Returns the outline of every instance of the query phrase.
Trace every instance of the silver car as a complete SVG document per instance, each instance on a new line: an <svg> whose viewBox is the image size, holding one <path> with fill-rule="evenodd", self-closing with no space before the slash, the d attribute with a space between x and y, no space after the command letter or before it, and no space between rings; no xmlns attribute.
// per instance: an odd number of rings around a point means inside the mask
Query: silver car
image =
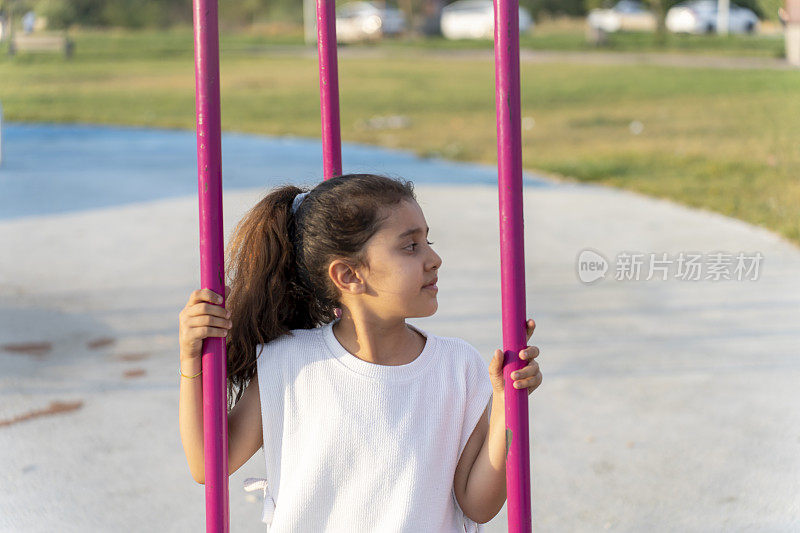
<svg viewBox="0 0 800 533"><path fill-rule="evenodd" d="M693 34L712 33L716 32L718 12L718 6L716 0L698 0L694 1L682 2L672 7L667 13L665 23L668 30L674 33L689 33ZM729 20L728 24L730 33L755 33L759 28L759 19L752 10L730 3L729 10Z"/></svg>
<svg viewBox="0 0 800 533"><path fill-rule="evenodd" d="M384 36L401 34L405 28L405 18L400 10L362 1L346 3L336 9L336 27L337 41L342 43L374 40L378 40Z"/></svg>
<svg viewBox="0 0 800 533"><path fill-rule="evenodd" d="M494 6L492 0L459 0L444 7L441 12L440 27L442 34L449 39L470 39L493 38L494 34ZM519 28L520 34L529 31L534 23L530 14L525 8L519 7Z"/></svg>
<svg viewBox="0 0 800 533"><path fill-rule="evenodd" d="M654 31L656 27L656 18L649 8L640 2L632 0L622 0L610 9L594 9L589 12L587 19L589 27L609 33L624 31Z"/></svg>

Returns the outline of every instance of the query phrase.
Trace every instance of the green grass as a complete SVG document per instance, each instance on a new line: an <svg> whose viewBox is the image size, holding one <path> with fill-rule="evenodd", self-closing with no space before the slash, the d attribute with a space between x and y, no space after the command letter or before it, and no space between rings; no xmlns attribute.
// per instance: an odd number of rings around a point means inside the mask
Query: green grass
<svg viewBox="0 0 800 533"><path fill-rule="evenodd" d="M800 71L755 70L715 70L653 66L551 64L523 64L522 71L523 158L525 169L563 178L620 187L722 213L771 229L800 245L800 98ZM194 129L194 77L191 34L180 29L166 33L84 33L76 35L77 55L69 62L55 55L0 56L0 95L8 121L122 124ZM421 46L386 44L387 58L340 57L342 140L413 150L422 155L495 163L494 71L491 60L454 60L428 54ZM317 65L314 56L299 53L269 54L269 44L299 44L300 35L222 34L222 109L223 129L268 134L320 137ZM405 115L411 126L395 130L368 130L362 124L375 115ZM631 126L636 120L643 125L640 132Z"/></svg>

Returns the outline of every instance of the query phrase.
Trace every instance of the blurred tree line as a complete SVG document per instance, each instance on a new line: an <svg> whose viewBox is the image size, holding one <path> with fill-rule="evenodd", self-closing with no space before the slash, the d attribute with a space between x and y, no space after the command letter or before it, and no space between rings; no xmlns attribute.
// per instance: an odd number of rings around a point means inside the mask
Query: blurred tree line
<svg viewBox="0 0 800 533"><path fill-rule="evenodd" d="M11 8L16 15L32 10L38 15L46 18L49 28L59 29L75 25L95 27L164 28L192 23L192 0L0 0L0 12L8 13ZM221 24L232 26L247 26L258 22L277 21L301 24L302 20L302 0L227 0L219 2L219 15ZM520 5L528 9L537 21L544 17L564 16L583 17L593 8L613 6L617 0L519 0ZM386 0L387 4L398 7L405 12L408 19L416 21L421 13L430 13L433 5L433 10L454 0ZM777 9L783 4L783 0L731 0L735 4L750 8L762 19L777 20ZM666 11L681 0L643 0L662 21ZM337 0L338 6L349 0Z"/></svg>
<svg viewBox="0 0 800 533"><path fill-rule="evenodd" d="M74 25L93 27L152 28L164 28L192 23L192 0L0 0L0 11L8 13L11 8L16 15L32 10L39 16L47 18L49 28L59 29ZM244 26L262 20L272 20L301 21L301 12L302 0L226 0L219 2L219 15L221 23Z"/></svg>

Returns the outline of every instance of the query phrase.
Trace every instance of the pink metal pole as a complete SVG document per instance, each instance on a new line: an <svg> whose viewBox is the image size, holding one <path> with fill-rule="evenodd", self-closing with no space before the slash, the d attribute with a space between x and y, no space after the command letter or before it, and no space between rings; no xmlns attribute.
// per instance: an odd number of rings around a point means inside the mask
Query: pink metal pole
<svg viewBox="0 0 800 533"><path fill-rule="evenodd" d="M317 0L316 8L318 39L321 114L322 120L323 174L325 180L342 174L338 76L337 52L335 18L335 0Z"/></svg>
<svg viewBox="0 0 800 533"><path fill-rule="evenodd" d="M195 48L196 106L198 167L199 225L201 272L201 286L224 296L224 243L222 213L221 141L217 0L193 0L193 13ZM229 533L228 453L226 345L223 338L206 338L203 344L202 367L205 489L206 513L206 532L211 533Z"/></svg>
<svg viewBox="0 0 800 533"><path fill-rule="evenodd" d="M500 240L502 311L504 359L506 440L507 453L506 464L508 531L512 533L529 533L532 529L529 447L528 394L526 389L515 389L510 374L527 364L516 355L526 346L526 303L525 282L520 111L519 36L519 11L518 0L494 0L495 22L495 57Z"/></svg>

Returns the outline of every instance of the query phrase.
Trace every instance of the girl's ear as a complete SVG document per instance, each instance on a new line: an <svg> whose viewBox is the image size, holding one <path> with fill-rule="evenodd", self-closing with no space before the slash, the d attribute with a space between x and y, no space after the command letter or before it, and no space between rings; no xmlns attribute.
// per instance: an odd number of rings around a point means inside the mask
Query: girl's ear
<svg viewBox="0 0 800 533"><path fill-rule="evenodd" d="M356 269L342 259L335 259L330 263L328 271L329 276L336 287L343 293L357 294L364 292L364 286L363 281Z"/></svg>

